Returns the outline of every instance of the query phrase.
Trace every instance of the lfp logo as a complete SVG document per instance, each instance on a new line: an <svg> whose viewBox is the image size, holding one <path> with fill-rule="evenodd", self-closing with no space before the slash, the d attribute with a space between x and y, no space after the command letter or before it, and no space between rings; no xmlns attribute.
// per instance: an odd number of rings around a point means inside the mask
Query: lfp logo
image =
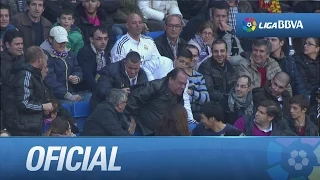
<svg viewBox="0 0 320 180"><path fill-rule="evenodd" d="M253 32L256 28L257 24L255 20L253 19L255 18L247 18L243 21L243 25L242 27L244 31L249 32Z"/></svg>

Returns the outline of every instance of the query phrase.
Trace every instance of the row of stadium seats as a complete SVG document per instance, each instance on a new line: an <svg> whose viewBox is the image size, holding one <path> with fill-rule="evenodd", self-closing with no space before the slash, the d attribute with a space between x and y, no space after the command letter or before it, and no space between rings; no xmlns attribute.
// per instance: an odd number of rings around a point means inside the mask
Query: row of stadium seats
<svg viewBox="0 0 320 180"><path fill-rule="evenodd" d="M150 32L146 33L146 36L148 36L152 38L153 40L162 35L163 33L164 35L164 31L156 31L154 32ZM116 41L120 39L122 36L123 35L117 35L116 37Z"/></svg>

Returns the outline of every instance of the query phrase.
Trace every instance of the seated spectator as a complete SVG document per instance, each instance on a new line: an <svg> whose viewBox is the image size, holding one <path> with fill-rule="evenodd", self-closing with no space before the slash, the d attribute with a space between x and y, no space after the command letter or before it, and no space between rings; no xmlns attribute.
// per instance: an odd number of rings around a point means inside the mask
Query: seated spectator
<svg viewBox="0 0 320 180"><path fill-rule="evenodd" d="M213 24L209 21L201 25L197 33L194 38L189 41L188 43L197 47L199 52L199 58L197 63L197 67L198 67L202 64L201 63L210 58L211 58L212 54L211 50L213 41L215 40L216 34L216 29Z"/></svg>
<svg viewBox="0 0 320 180"><path fill-rule="evenodd" d="M82 136L130 136L134 134L136 124L135 120L130 116L130 121L127 121L123 113L125 109L128 102L127 93L120 89L111 89L108 93L106 100L99 104L88 118L85 124L83 129Z"/></svg>
<svg viewBox="0 0 320 180"><path fill-rule="evenodd" d="M233 88L238 76L238 73L231 65L227 60L227 45L224 40L218 39L213 42L212 47L212 53L213 53L212 57L201 64L199 68L199 72L204 76L206 84L210 97L210 101L219 101L219 102L223 100L224 96L228 96L229 92Z"/></svg>
<svg viewBox="0 0 320 180"><path fill-rule="evenodd" d="M193 67L193 69L197 71L198 69L197 63L199 60L199 52L198 48L194 45L190 44L188 44L185 48L189 49L193 56L191 63L191 65L189 66Z"/></svg>
<svg viewBox="0 0 320 180"><path fill-rule="evenodd" d="M281 117L281 111L279 105L272 101L268 100L266 101L262 101L259 105L255 114L255 115L241 117L235 122L234 127L238 128L241 131L247 136L278 136L286 134L289 134L290 130L288 126Z"/></svg>
<svg viewBox="0 0 320 180"><path fill-rule="evenodd" d="M291 115L288 119L289 126L293 132L294 132L299 136L319 136L318 126L314 124L306 113L309 107L309 101L304 96L300 95L295 95L290 101L290 107L291 105L290 111Z"/></svg>
<svg viewBox="0 0 320 180"><path fill-rule="evenodd" d="M83 72L83 80L80 84L76 85L76 89L83 91L89 90L90 92L94 92L96 89L96 82L99 77L99 71L104 67L109 64L110 64L110 59L109 54L106 49L107 46L109 41L109 37L106 26L98 26L93 29L90 39L90 43L86 44L79 52L77 56L77 59L80 67L82 68Z"/></svg>
<svg viewBox="0 0 320 180"><path fill-rule="evenodd" d="M230 7L228 13L228 24L231 25L232 29L236 30L236 17L238 13L253 13L253 11L250 3L246 0L240 0L242 1L236 0L226 0Z"/></svg>
<svg viewBox="0 0 320 180"><path fill-rule="evenodd" d="M42 16L42 14L46 5L45 0L27 0L27 11L18 14L12 18L11 22L23 35L24 43L24 47L25 49L31 46L35 45L40 46L40 45L43 41L47 39L50 30L52 26L51 22Z"/></svg>
<svg viewBox="0 0 320 180"><path fill-rule="evenodd" d="M290 77L290 83L292 88L292 92L295 96L295 94L299 94L307 96L307 92L306 91L299 72L298 71L296 65L295 59L290 56L285 56L284 52L283 52L282 48L284 44L285 38L273 37L269 37L266 39L268 39L272 46L270 57L277 61L282 71L286 72Z"/></svg>
<svg viewBox="0 0 320 180"><path fill-rule="evenodd" d="M124 59L127 54L131 51L135 51L139 53L141 57L141 61L142 61L141 65L145 72L147 73L149 81L156 79L160 79L166 76L168 72L172 70L173 64L172 60L165 57L162 57L158 51L156 46L152 38L142 35L141 34L143 26L141 17L137 14L130 14L127 19L128 33L120 38L112 49L111 54L111 60L113 63Z"/></svg>
<svg viewBox="0 0 320 180"><path fill-rule="evenodd" d="M258 88L253 89L253 101L255 106L258 107L260 102L264 101L265 100L270 100L278 104L281 108L281 114L283 118L287 118L290 117L290 106L289 102L291 97L288 91L287 91L290 80L290 77L284 72L278 72L273 78L271 81L267 81L264 87Z"/></svg>
<svg viewBox="0 0 320 180"><path fill-rule="evenodd" d="M304 45L304 49L303 53L293 56L296 61L297 68L301 76L306 89L308 93L308 95L311 95L311 91L315 88L318 88L320 85L320 40L317 38L315 38L310 37L305 40Z"/></svg>
<svg viewBox="0 0 320 180"><path fill-rule="evenodd" d="M3 6L7 6L9 11L10 11L10 17L14 16L20 12L24 12L25 8L25 1L27 0L2 0L0 1L1 3L1 7Z"/></svg>
<svg viewBox="0 0 320 180"><path fill-rule="evenodd" d="M90 98L88 94L83 94L82 98L79 94L73 94L75 93L72 86L73 84L77 84L81 82L83 77L82 70L78 65L75 55L66 48L66 42L68 42L68 34L64 27L59 26L55 26L50 31L49 38L45 41L40 46L45 52L48 57L48 74L45 79L48 87L53 93L55 97L59 99L63 103L72 104L72 102L75 102L88 99Z"/></svg>
<svg viewBox="0 0 320 180"><path fill-rule="evenodd" d="M90 36L92 33L94 27L102 25L106 27L108 32L109 40L109 42L107 48L108 52L110 51L114 44L114 35L112 31L112 26L113 22L112 15L108 13L101 7L101 3L100 0L85 0L81 2L83 3L78 4L75 11L76 12L75 17L75 25L80 28L85 44L90 43ZM113 2L109 1L108 0L107 4L111 6Z"/></svg>
<svg viewBox="0 0 320 180"><path fill-rule="evenodd" d="M182 15L179 9L178 4L176 0L165 1L157 0L138 0L138 6L143 16L147 21L148 27L151 32L154 31L162 31L164 30L165 20L169 14L170 15L176 14L181 16L182 19Z"/></svg>
<svg viewBox="0 0 320 180"><path fill-rule="evenodd" d="M249 59L243 59L239 64L238 71L240 76L245 75L249 76L252 81L253 87L253 88L262 87L265 85L266 81L271 80L274 76L276 73L281 71L281 69L278 63L273 59L269 57L272 49L271 43L267 40L263 39L259 39L254 42L252 49L252 53Z"/></svg>
<svg viewBox="0 0 320 180"><path fill-rule="evenodd" d="M310 117L312 122L318 126L320 133L320 88L316 89L315 89L311 96L310 101L310 107L308 111L308 113Z"/></svg>
<svg viewBox="0 0 320 180"><path fill-rule="evenodd" d="M174 61L176 58L178 51L183 48L187 45L186 41L179 37L182 29L183 27L183 22L181 16L177 15L168 15L168 16L165 21L165 27L164 25L165 32L164 34L154 40L156 44L158 50L161 56L164 56Z"/></svg>
<svg viewBox="0 0 320 180"><path fill-rule="evenodd" d="M229 124L224 123L224 111L222 107L217 103L211 102L206 102L208 103L204 103L201 107L201 124L198 124L195 129L193 129L192 135L195 136L224 136L228 131L236 129L235 127ZM238 130L237 136L238 135L242 134L242 132Z"/></svg>
<svg viewBox="0 0 320 180"><path fill-rule="evenodd" d="M44 136L51 136L68 137L75 136L71 131L71 127L69 123L66 119L59 117L57 117L50 123L50 127L46 133L45 132Z"/></svg>
<svg viewBox="0 0 320 180"><path fill-rule="evenodd" d="M59 17L58 16L57 21L54 25L53 23L53 27L57 26L61 26L65 28L66 29L68 33L68 37L67 48L75 54L77 54L80 49L84 46L84 44L82 36L81 31L78 27L74 25L74 14L72 10L68 9L64 9L61 13Z"/></svg>
<svg viewBox="0 0 320 180"><path fill-rule="evenodd" d="M1 4L0 9L0 26L1 38L3 41L4 35L6 32L7 31L11 29L16 29L16 27L9 23L10 19L9 21L10 14L9 7L3 4Z"/></svg>
<svg viewBox="0 0 320 180"><path fill-rule="evenodd" d="M9 132L5 130L1 130L0 133L0 137L7 137L11 136Z"/></svg>
<svg viewBox="0 0 320 180"><path fill-rule="evenodd" d="M175 61L175 67L184 69L185 71L188 75L188 79L189 83L187 92L190 97L191 110L195 120L200 121L200 106L202 103L210 101L209 96L203 75L193 69L192 64L192 60L193 56L190 50L185 48L186 49L181 49L178 53L178 55Z"/></svg>
<svg viewBox="0 0 320 180"><path fill-rule="evenodd" d="M252 93L252 83L250 77L243 75L238 78L234 88L232 88L228 96L225 101L226 101L225 114L225 121L231 124L234 124L235 120L236 120L240 117L246 115L252 115L254 110L254 107Z"/></svg>
<svg viewBox="0 0 320 180"><path fill-rule="evenodd" d="M183 106L184 105L178 104L174 104L176 105L171 106L168 110L160 127L155 133L156 136L189 136L190 134L188 127L187 120L188 116L187 112Z"/></svg>
<svg viewBox="0 0 320 180"><path fill-rule="evenodd" d="M97 87L90 100L90 108L92 112L98 104L105 100L107 94L109 93L110 89L115 88L124 90L127 94L130 94L131 90L135 85L139 85L148 82L147 74L140 68L141 58L137 52L133 51L129 52L124 60L114 63L108 65L101 69L99 78L97 82Z"/></svg>

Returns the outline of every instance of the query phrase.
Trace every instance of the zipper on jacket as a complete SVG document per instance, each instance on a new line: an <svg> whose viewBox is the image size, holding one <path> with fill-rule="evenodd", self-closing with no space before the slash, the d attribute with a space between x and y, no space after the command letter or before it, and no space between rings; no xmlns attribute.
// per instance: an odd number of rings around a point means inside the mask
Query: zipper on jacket
<svg viewBox="0 0 320 180"><path fill-rule="evenodd" d="M59 59L63 61L66 67L65 75L66 79L66 86L67 92L69 92L68 87L68 67L66 62L65 59L59 58Z"/></svg>

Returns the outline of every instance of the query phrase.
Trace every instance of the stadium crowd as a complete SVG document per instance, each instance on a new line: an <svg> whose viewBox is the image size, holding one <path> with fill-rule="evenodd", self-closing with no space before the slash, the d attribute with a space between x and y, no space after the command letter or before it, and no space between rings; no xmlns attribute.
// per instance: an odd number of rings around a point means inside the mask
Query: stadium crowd
<svg viewBox="0 0 320 180"><path fill-rule="evenodd" d="M248 38L238 37L236 30L236 18L238 13L320 13L320 1L240 0L101 0L1 0L0 16L1 30L0 48L1 54L1 136L191 136L319 136L320 120L320 40L316 37L297 38L293 37L270 37ZM81 126L70 109L80 102L87 102L88 117Z"/></svg>

